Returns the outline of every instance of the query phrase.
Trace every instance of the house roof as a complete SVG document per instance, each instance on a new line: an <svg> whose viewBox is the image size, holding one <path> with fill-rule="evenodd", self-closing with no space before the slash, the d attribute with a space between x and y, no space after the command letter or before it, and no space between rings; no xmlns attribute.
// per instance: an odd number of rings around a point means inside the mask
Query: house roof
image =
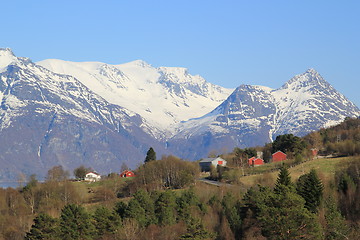
<svg viewBox="0 0 360 240"><path fill-rule="evenodd" d="M96 175L100 176L100 174L96 172L89 172L87 173L86 174L86 175L91 174L91 173Z"/></svg>
<svg viewBox="0 0 360 240"><path fill-rule="evenodd" d="M211 162L215 160L225 161L227 161L221 158L222 157L218 157L216 158L205 158L200 161L202 163L207 162Z"/></svg>
<svg viewBox="0 0 360 240"><path fill-rule="evenodd" d="M281 151L278 151L272 154L273 155L274 155L278 153L283 153L281 154L287 155L285 153Z"/></svg>

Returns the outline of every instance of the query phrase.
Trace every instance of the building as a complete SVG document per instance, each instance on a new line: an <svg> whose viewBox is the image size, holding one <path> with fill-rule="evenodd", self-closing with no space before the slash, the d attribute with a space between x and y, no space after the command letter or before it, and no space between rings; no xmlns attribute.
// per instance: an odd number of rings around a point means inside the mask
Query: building
<svg viewBox="0 0 360 240"><path fill-rule="evenodd" d="M312 148L311 151L313 158L317 158L318 156L318 149L316 148Z"/></svg>
<svg viewBox="0 0 360 240"><path fill-rule="evenodd" d="M85 175L85 179L84 179L85 181L94 182L99 181L101 179L101 175L95 172L90 172Z"/></svg>
<svg viewBox="0 0 360 240"><path fill-rule="evenodd" d="M215 158L206 158L200 161L199 164L202 172L203 171L210 171L210 169L211 165L215 167L215 169L218 165L221 166L226 166L227 161L219 157Z"/></svg>
<svg viewBox="0 0 360 240"><path fill-rule="evenodd" d="M125 177L123 178L128 177L135 177L135 176L134 172L133 172L129 170L124 170L121 174L120 172L120 177Z"/></svg>
<svg viewBox="0 0 360 240"><path fill-rule="evenodd" d="M262 165L264 164L264 160L260 158L257 158L253 157L249 159L249 166L253 166L253 167Z"/></svg>
<svg viewBox="0 0 360 240"><path fill-rule="evenodd" d="M278 151L273 154L272 155L272 162L280 162L286 160L287 160L287 155L281 151Z"/></svg>
<svg viewBox="0 0 360 240"><path fill-rule="evenodd" d="M248 165L251 166L253 165L253 160L257 159L255 158L257 157L250 157L252 158L248 159Z"/></svg>

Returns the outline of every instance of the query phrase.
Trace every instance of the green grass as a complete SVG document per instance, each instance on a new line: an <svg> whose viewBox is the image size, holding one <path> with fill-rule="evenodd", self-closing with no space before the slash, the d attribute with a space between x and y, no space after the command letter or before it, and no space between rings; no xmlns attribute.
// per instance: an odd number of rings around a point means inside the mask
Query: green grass
<svg viewBox="0 0 360 240"><path fill-rule="evenodd" d="M310 172L311 169L315 169L323 182L326 183L333 180L335 175L336 170L346 167L349 162L355 158L352 157L344 157L340 158L321 158L308 161L302 163L294 167L290 167L289 171L293 181L295 181L302 175ZM240 183L248 187L253 186L257 184L262 184L266 186L273 186L276 180L278 173L276 169L281 165L277 164L270 163L263 166L256 167L251 173L257 175L243 176L238 179Z"/></svg>

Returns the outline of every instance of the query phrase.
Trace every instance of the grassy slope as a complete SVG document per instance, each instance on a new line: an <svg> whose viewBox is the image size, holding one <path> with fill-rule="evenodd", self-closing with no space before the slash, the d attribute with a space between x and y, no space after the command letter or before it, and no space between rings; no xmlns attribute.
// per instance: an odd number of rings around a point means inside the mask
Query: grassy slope
<svg viewBox="0 0 360 240"><path fill-rule="evenodd" d="M345 157L343 158L324 158L316 159L309 161L303 163L289 169L291 176L293 181L295 181L303 174L310 172L310 170L314 168L317 172L320 178L322 179L323 183L327 183L334 179L335 171L340 168L347 166L347 162L354 158L350 157ZM253 186L257 184L262 184L268 186L272 186L275 182L279 171L273 171L273 172L241 177L240 180L244 185L248 187ZM268 169L270 169L275 166L271 164L265 164L269 166L257 167L258 172L264 171L264 172Z"/></svg>

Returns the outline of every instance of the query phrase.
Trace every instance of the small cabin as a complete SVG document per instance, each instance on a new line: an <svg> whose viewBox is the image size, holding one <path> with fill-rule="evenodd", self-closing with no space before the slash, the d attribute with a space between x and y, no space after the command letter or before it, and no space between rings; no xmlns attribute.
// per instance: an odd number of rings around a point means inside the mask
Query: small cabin
<svg viewBox="0 0 360 240"><path fill-rule="evenodd" d="M84 180L90 182L95 182L100 180L101 179L101 175L95 172L88 172L85 176Z"/></svg>
<svg viewBox="0 0 360 240"><path fill-rule="evenodd" d="M287 155L281 151L278 151L273 154L272 155L272 162L279 162L287 160Z"/></svg>
<svg viewBox="0 0 360 240"><path fill-rule="evenodd" d="M227 163L228 162L220 157L216 157L218 158L208 158L202 159L199 163L201 170L201 171L206 172L210 171L211 165L215 167L216 168L218 166L226 166Z"/></svg>
<svg viewBox="0 0 360 240"><path fill-rule="evenodd" d="M318 149L316 148L312 148L311 150L312 156L313 158L317 158L318 156Z"/></svg>
<svg viewBox="0 0 360 240"><path fill-rule="evenodd" d="M253 166L253 160L257 159L255 158L257 157L250 157L252 158L248 159L248 164L249 166Z"/></svg>
<svg viewBox="0 0 360 240"><path fill-rule="evenodd" d="M257 158L253 157L249 159L249 166L253 166L254 167L259 166L264 164L264 160L260 158ZM251 164L250 162L251 159Z"/></svg>
<svg viewBox="0 0 360 240"><path fill-rule="evenodd" d="M133 171L128 170L124 170L121 174L120 172L120 177L126 178L127 177L135 177L135 175Z"/></svg>

